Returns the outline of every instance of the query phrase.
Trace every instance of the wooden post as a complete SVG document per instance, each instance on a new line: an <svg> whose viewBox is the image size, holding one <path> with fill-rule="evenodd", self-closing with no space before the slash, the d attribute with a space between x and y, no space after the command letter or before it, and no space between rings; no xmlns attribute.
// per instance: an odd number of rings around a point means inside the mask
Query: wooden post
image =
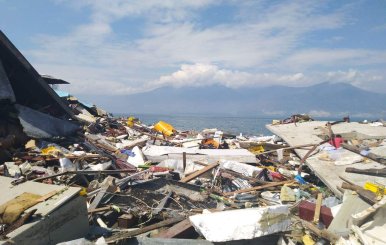
<svg viewBox="0 0 386 245"><path fill-rule="evenodd" d="M318 194L316 202L314 217L313 221L316 225L319 222L320 214L322 203L323 194L322 193L318 193Z"/></svg>
<svg viewBox="0 0 386 245"><path fill-rule="evenodd" d="M184 233L190 229L192 229L192 224L191 224L189 219L186 219L178 223L166 230L161 232L158 234L153 237L160 238L173 238Z"/></svg>
<svg viewBox="0 0 386 245"><path fill-rule="evenodd" d="M186 166L186 152L183 152L183 169L185 172Z"/></svg>

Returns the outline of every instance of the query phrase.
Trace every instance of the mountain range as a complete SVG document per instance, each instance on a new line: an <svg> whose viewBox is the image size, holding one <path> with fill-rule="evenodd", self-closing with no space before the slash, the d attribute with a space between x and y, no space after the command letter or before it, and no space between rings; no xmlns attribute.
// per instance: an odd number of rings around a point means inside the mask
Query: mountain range
<svg viewBox="0 0 386 245"><path fill-rule="evenodd" d="M212 114L242 116L279 116L290 115L300 113L308 113L315 116L343 116L347 115L361 117L375 117L380 118L386 116L386 94L376 93L364 90L346 83L323 83L307 87L297 87L275 86L260 88L242 88L234 89L223 86L193 87L164 87L148 92L122 96L109 97L111 96L100 97L98 103L110 111L120 113L141 113L164 114Z"/></svg>

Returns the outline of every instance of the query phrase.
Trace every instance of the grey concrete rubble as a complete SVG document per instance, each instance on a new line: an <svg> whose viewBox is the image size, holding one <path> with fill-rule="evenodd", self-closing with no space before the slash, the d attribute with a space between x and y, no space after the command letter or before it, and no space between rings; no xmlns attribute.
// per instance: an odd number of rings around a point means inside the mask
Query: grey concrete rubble
<svg viewBox="0 0 386 245"><path fill-rule="evenodd" d="M136 116L115 117L97 106L83 101L53 85L69 83L58 78L47 76L42 77L7 38L1 31L0 34L0 244L237 244L385 244L386 221L385 217L386 127L383 121L368 123L351 122L348 117L336 122L315 121L308 115L300 114L281 120L275 120L267 127L275 135L267 136L234 135L221 129L181 130L166 122L160 120L151 125L144 124Z"/></svg>

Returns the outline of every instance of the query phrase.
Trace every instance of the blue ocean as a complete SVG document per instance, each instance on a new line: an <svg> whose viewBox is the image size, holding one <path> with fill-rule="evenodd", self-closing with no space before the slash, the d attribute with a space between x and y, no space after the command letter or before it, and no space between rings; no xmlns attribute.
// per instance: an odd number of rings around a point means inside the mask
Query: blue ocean
<svg viewBox="0 0 386 245"><path fill-rule="evenodd" d="M272 135L272 133L265 128L265 125L272 123L272 120L281 120L287 117L241 117L229 116L207 115L172 115L150 114L133 114L131 115L141 119L139 120L147 125L152 125L162 120L174 126L178 130L191 130L200 131L206 128L216 128L224 132L238 135L241 133L248 136ZM316 120L329 121L334 122L332 121L342 120L342 118L335 118L331 117L329 118L313 118ZM358 118L350 120L354 121L361 121L364 119ZM125 117L130 115L121 115Z"/></svg>

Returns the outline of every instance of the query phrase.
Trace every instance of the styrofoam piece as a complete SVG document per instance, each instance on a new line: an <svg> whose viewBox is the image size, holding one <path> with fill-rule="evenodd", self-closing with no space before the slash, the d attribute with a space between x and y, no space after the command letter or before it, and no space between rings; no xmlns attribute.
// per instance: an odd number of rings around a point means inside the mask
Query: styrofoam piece
<svg viewBox="0 0 386 245"><path fill-rule="evenodd" d="M174 169L174 171L179 173L182 177L189 174L201 169L205 167L204 166L196 164L193 161L189 160L186 161L186 166L185 171L183 165L183 160L181 159L166 159L159 163L157 166L170 168Z"/></svg>
<svg viewBox="0 0 386 245"><path fill-rule="evenodd" d="M258 167L253 166L235 161L220 161L220 165L221 167L244 175L249 177L253 177L257 175L262 169Z"/></svg>
<svg viewBox="0 0 386 245"><path fill-rule="evenodd" d="M135 166L136 167L140 166L138 165L143 165L145 163L144 156L141 150L138 146L135 146L132 150L132 152L136 155L134 156L129 156L127 160L127 162Z"/></svg>
<svg viewBox="0 0 386 245"><path fill-rule="evenodd" d="M93 165L88 165L90 169L94 170L95 171L100 171L108 169L111 166L112 162L110 161L106 162Z"/></svg>
<svg viewBox="0 0 386 245"><path fill-rule="evenodd" d="M277 205L271 206L236 210L194 215L189 217L190 220L196 231L203 235L206 240L213 242L222 242L235 240L250 239L288 230L290 228L291 222L289 216L289 208L285 205Z"/></svg>

